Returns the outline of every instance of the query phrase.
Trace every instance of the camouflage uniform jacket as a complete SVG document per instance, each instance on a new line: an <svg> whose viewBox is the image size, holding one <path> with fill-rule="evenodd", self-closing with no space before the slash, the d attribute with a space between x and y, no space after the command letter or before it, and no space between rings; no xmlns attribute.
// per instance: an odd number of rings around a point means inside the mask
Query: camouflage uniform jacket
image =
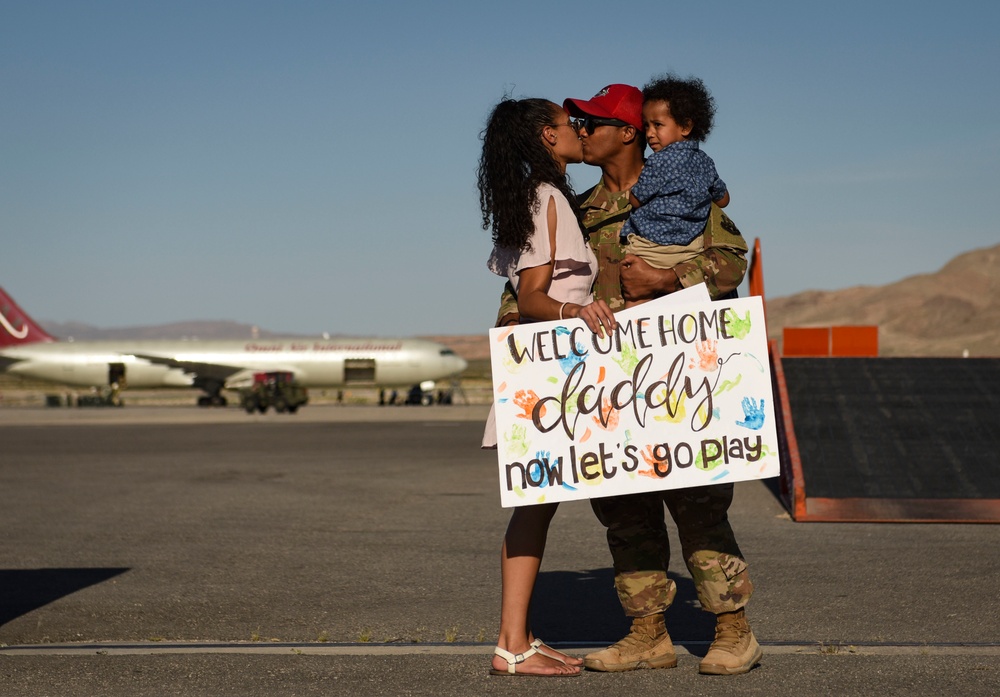
<svg viewBox="0 0 1000 697"><path fill-rule="evenodd" d="M613 312L624 308L619 267L624 255L620 242L620 231L631 210L627 191L611 192L606 189L603 179L589 190L578 196L577 203L582 211L582 225L598 261L598 273L594 286L594 299L604 299ZM735 290L743 280L747 267L746 255L748 247L738 228L720 208L713 204L705 230L704 251L692 260L673 267L682 286L689 287L704 282L712 298L716 299L727 295ZM508 284L504 290L496 321L508 314L517 313L517 301Z"/></svg>

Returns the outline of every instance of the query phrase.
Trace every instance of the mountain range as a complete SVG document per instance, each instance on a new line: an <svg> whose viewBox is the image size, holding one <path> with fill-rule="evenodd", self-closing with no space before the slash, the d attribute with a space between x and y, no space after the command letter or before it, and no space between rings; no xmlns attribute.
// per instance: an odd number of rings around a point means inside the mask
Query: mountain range
<svg viewBox="0 0 1000 697"><path fill-rule="evenodd" d="M860 286L834 291L808 291L789 296L765 300L769 338L780 339L783 327L815 327L853 325L878 325L881 356L940 357L959 357L967 354L973 357L1000 357L1000 245L963 253L948 262L937 272L912 276L883 286Z"/></svg>
<svg viewBox="0 0 1000 697"><path fill-rule="evenodd" d="M912 276L883 286L859 286L833 291L806 291L788 296L765 299L769 337L780 341L783 327L818 327L852 325L878 325L880 356L1000 357L1000 245L963 253L949 262L936 272ZM232 321L195 321L127 328L103 329L76 322L57 323L42 321L42 326L54 336L79 340L194 339L248 339L274 337L276 333ZM468 360L482 360L490 357L485 327L481 335L451 335L423 337L444 343Z"/></svg>

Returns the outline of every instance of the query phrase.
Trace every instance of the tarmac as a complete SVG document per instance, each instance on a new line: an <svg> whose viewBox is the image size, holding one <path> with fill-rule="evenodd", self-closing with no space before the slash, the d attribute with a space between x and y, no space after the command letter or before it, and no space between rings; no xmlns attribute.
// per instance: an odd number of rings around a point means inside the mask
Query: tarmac
<svg viewBox="0 0 1000 697"><path fill-rule="evenodd" d="M0 424L0 695L525 695L941 695L1000 694L1000 612L996 591L1000 570L999 530L994 525L793 523L775 495L777 480L739 483L731 518L757 588L747 611L765 654L759 667L740 677L701 676L696 668L712 637L713 617L700 611L682 559L670 560L679 595L666 619L681 659L677 668L556 679L491 677L487 673L499 616L499 546L509 511L500 508L495 454L478 448L487 406L308 406L295 415L248 415L236 408L128 407L121 409L1 408ZM603 530L584 501L562 504L553 523L532 610L534 631L548 642L579 655L619 639L629 626L617 601Z"/></svg>

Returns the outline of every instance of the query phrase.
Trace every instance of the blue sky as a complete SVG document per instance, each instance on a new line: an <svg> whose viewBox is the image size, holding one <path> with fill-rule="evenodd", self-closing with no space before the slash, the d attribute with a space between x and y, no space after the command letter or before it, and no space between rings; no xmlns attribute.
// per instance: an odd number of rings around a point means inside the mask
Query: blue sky
<svg viewBox="0 0 1000 697"><path fill-rule="evenodd" d="M231 319L279 332L399 335L478 333L491 326L502 281L485 270L490 234L481 229L475 175L484 118L502 95L587 98L610 82L641 84L667 69L703 78L718 102L716 128L704 146L733 194L728 212L749 239L761 238L767 297L861 285L880 285L937 269L959 253L1000 243L992 205L1000 188L999 4L983 2L718 2L696 7L664 2L408 2L100 1L0 0L0 284L37 319L116 327L198 319ZM597 181L597 170L579 164L569 170L578 192Z"/></svg>

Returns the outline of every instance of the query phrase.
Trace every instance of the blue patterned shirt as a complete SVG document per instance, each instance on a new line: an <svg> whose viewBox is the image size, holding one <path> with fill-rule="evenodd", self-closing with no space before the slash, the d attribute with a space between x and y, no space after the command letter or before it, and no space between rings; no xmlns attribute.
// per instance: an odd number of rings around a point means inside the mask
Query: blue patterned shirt
<svg viewBox="0 0 1000 697"><path fill-rule="evenodd" d="M667 146L648 158L638 180L630 191L642 205L632 213L621 232L623 240L630 232L659 245L687 245L703 232L709 213L711 202L721 199L727 193L727 187L719 177L713 159L699 149L698 142L682 141Z"/></svg>

